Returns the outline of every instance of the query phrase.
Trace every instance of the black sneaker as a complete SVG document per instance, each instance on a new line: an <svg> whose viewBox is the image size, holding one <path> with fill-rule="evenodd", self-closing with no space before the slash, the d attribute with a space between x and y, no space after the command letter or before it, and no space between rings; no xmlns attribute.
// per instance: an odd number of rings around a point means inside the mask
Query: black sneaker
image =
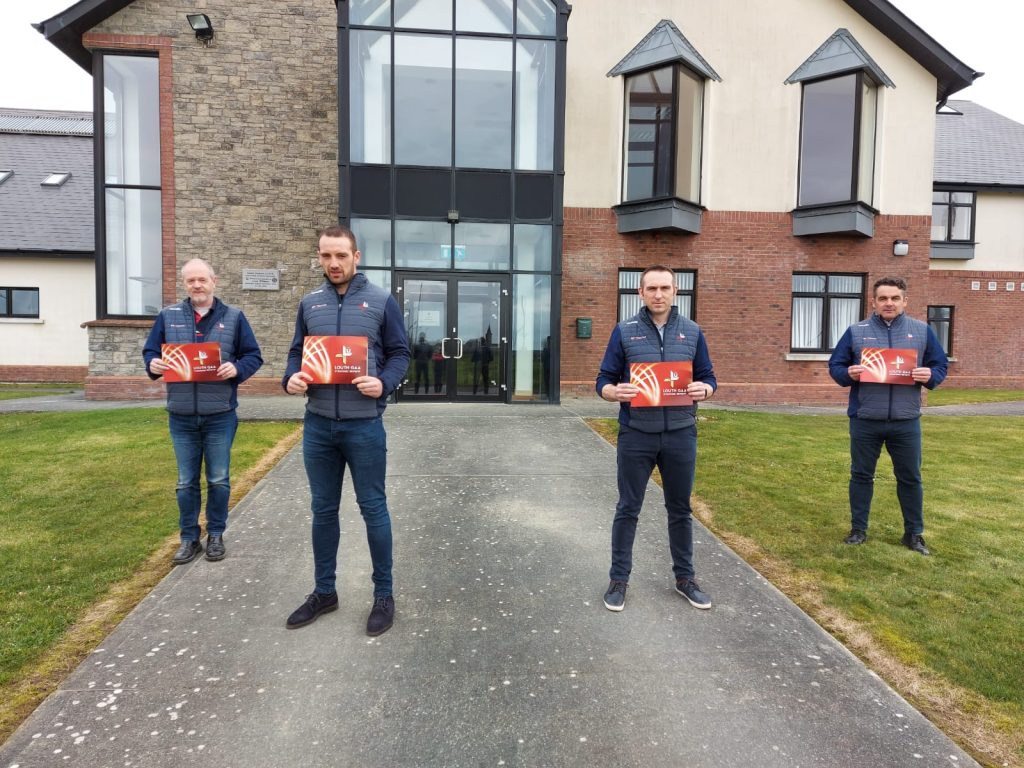
<svg viewBox="0 0 1024 768"><path fill-rule="evenodd" d="M844 540L844 544L851 545L857 545L862 544L866 541L867 537L866 531L856 529L852 529L849 534Z"/></svg>
<svg viewBox="0 0 1024 768"><path fill-rule="evenodd" d="M603 598L604 605L609 610L617 612L624 610L625 594L628 586L628 582L617 580L612 580Z"/></svg>
<svg viewBox="0 0 1024 768"><path fill-rule="evenodd" d="M712 604L711 599L700 587L694 579L677 579L675 588L677 592L683 596L695 607L701 609L709 609Z"/></svg>
<svg viewBox="0 0 1024 768"><path fill-rule="evenodd" d="M226 555L226 550L223 541L223 535L210 534L207 539L205 559L209 561L221 561Z"/></svg>
<svg viewBox="0 0 1024 768"><path fill-rule="evenodd" d="M201 543L198 541L193 541L183 540L172 559L172 565L180 565L188 563L194 560L203 550Z"/></svg>
<svg viewBox="0 0 1024 768"><path fill-rule="evenodd" d="M912 550L922 555L927 556L931 554L926 546L922 535L905 533L901 540L902 544Z"/></svg>
<svg viewBox="0 0 1024 768"><path fill-rule="evenodd" d="M393 596L379 597L374 599L373 606L367 620L366 631L367 635L374 637L382 634L392 627L394 619L395 607Z"/></svg>
<svg viewBox="0 0 1024 768"><path fill-rule="evenodd" d="M286 627L290 629L300 628L312 623L322 614L336 610L338 606L338 597L336 591L329 594L322 594L314 592L306 597L304 604L294 611L287 619Z"/></svg>

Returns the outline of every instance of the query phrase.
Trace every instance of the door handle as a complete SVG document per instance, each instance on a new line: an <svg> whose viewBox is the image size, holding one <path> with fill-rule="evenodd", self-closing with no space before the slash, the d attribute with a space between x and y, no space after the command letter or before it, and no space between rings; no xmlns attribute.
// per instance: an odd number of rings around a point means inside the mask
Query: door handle
<svg viewBox="0 0 1024 768"><path fill-rule="evenodd" d="M463 355L463 341L460 337L455 337L454 341L458 342L458 350L457 354L453 356L455 360L456 359L461 359Z"/></svg>
<svg viewBox="0 0 1024 768"><path fill-rule="evenodd" d="M450 341L450 337L444 337L441 341L441 356L445 359L450 359L450 355L446 354L448 341Z"/></svg>

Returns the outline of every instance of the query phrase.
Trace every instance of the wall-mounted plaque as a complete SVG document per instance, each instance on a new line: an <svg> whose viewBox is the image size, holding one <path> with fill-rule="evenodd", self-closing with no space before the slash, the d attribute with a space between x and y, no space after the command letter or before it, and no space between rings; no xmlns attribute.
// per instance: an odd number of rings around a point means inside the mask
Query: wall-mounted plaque
<svg viewBox="0 0 1024 768"><path fill-rule="evenodd" d="M255 269L243 268L242 273L242 286L243 290L262 290L275 291L280 290L280 283L279 270L275 269Z"/></svg>

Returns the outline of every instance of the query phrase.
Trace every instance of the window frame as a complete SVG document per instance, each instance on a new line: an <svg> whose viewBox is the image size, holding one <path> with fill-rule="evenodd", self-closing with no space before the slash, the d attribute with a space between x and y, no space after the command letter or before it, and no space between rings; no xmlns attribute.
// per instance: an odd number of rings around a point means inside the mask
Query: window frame
<svg viewBox="0 0 1024 768"><path fill-rule="evenodd" d="M37 319L41 317L40 310L40 291L39 287L18 286L0 286L0 290L7 292L6 306L0 314L0 318L7 319ZM34 314L16 313L13 311L14 303L14 293L17 291L34 293L36 297L36 305L37 309Z"/></svg>
<svg viewBox="0 0 1024 768"><path fill-rule="evenodd" d="M833 73L820 77L801 81L800 122L797 151L798 156L796 202L795 210L801 210L833 206L851 205L861 203L873 209L878 153L878 97L882 87L864 68L859 70ZM806 105L806 88L813 85L850 76L855 76L852 151L850 159L851 182L848 199L802 203L801 198L805 165L804 148ZM862 133L863 107L865 79L875 94L875 116L871 139L872 145L871 179L868 188L870 195L870 200L861 200L859 196L860 182L860 163L863 139Z"/></svg>
<svg viewBox="0 0 1024 768"><path fill-rule="evenodd" d="M941 244L945 243L956 244L975 244L977 204L977 191L972 189L960 189L936 187L933 189L932 218L934 222L934 209L938 206L947 208L946 230L944 239L938 240L931 239L931 243ZM954 223L953 208L968 208L970 212L970 228L969 239L955 239L951 236ZM954 203L952 198L953 194L971 194L971 204ZM946 203L938 203L934 201L935 194L944 194L948 197Z"/></svg>
<svg viewBox="0 0 1024 768"><path fill-rule="evenodd" d="M927 323L929 327L935 334L940 343L943 348L944 353L948 356L952 354L954 335L955 305L927 305ZM943 324L947 325L946 343L942 344L943 336L935 327ZM948 310L948 317L933 317L933 310Z"/></svg>
<svg viewBox="0 0 1024 768"><path fill-rule="evenodd" d="M676 286L676 292L673 306L677 306L676 299L681 296L690 296L690 312L687 318L696 322L697 292L697 270L691 269L673 269ZM617 315L616 324L628 318L623 316L622 298L627 296L635 298L638 294L638 288L622 287L622 275L627 274L634 274L638 277L643 274L644 269L630 268L620 268L617 273ZM693 287L689 289L679 288L679 278L683 275L691 275Z"/></svg>
<svg viewBox="0 0 1024 768"><path fill-rule="evenodd" d="M790 324L790 353L799 354L830 354L835 348L829 345L827 330L831 319L831 299L859 299L858 319L865 317L867 273L845 272L795 271L790 274L791 281ZM819 315L822 344L816 348L793 346L793 334L794 302L795 298L822 298L821 316ZM793 291L792 286L792 278L798 276L825 276L825 290L820 292ZM861 279L861 289L859 294L829 291L831 277L856 277Z"/></svg>

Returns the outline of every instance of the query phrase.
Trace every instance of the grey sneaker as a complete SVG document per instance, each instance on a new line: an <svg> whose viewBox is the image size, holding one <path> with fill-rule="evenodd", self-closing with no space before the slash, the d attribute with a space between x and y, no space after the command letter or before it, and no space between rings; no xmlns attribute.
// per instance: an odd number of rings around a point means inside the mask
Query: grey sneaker
<svg viewBox="0 0 1024 768"><path fill-rule="evenodd" d="M709 609L712 604L710 596L703 592L700 587L694 579L690 578L688 579L680 579L676 581L675 590L689 601L691 605L699 609Z"/></svg>
<svg viewBox="0 0 1024 768"><path fill-rule="evenodd" d="M624 609L625 595L628 586L628 582L617 580L612 580L603 598L604 605L609 611L619 612Z"/></svg>
<svg viewBox="0 0 1024 768"><path fill-rule="evenodd" d="M905 533L901 540L902 544L912 550L922 555L927 556L931 554L926 546L922 535Z"/></svg>
<svg viewBox="0 0 1024 768"><path fill-rule="evenodd" d="M865 531L857 529L851 529L850 533L844 540L844 544L851 545L857 545L862 544L867 540L867 535Z"/></svg>

